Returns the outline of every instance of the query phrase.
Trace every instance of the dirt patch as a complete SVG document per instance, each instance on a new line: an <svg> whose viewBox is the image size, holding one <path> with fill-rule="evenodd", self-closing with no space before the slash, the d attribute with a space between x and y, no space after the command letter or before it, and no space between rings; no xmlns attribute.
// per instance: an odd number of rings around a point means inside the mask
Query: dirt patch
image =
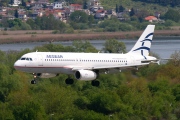
<svg viewBox="0 0 180 120"><path fill-rule="evenodd" d="M113 39L127 39L138 38L142 33L142 31L126 32L105 32L91 33L89 32L85 33L67 34L52 34L52 31L45 31L39 30L41 31L1 31L0 34L0 44L8 43L12 43L31 42L39 42L50 41L48 42L55 41L63 41L82 40L95 40L102 39L100 40ZM156 31L154 36L180 36L180 30L158 30Z"/></svg>

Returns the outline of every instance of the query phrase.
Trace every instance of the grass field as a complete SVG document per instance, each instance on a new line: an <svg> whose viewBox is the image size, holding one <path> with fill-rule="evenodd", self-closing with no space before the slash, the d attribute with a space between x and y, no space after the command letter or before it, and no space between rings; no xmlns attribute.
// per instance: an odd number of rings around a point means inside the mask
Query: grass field
<svg viewBox="0 0 180 120"><path fill-rule="evenodd" d="M8 43L12 43L29 42L34 42L49 41L63 41L82 40L95 40L102 39L100 40L115 39L128 39L137 38L141 35L142 31L128 32L97 32L99 33L91 32L80 33L68 34L52 34L52 31L45 31L39 30L37 31L0 31L0 44ZM180 36L180 30L157 30L156 29L154 37L161 36Z"/></svg>

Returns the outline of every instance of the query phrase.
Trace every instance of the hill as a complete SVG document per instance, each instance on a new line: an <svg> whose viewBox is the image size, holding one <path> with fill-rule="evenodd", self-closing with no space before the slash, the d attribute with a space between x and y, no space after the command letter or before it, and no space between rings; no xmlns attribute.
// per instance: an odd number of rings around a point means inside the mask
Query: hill
<svg viewBox="0 0 180 120"><path fill-rule="evenodd" d="M106 9L111 9L116 7L116 3L117 5L121 5L127 9L131 10L129 9L133 8L137 10L142 10L140 9L144 10L143 9L148 11L153 14L155 13L153 12L159 12L163 14L168 10L169 7L170 9L170 5L166 6L163 6L159 4L144 2L137 1L131 0L110 0L112 1L106 0L99 0L101 1L101 5ZM174 9L180 9L179 7L174 7Z"/></svg>

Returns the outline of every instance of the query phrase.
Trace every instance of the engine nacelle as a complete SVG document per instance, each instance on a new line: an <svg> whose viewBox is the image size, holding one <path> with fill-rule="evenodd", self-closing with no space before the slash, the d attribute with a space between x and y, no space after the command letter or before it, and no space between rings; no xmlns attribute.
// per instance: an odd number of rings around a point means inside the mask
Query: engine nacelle
<svg viewBox="0 0 180 120"><path fill-rule="evenodd" d="M37 77L44 78L49 78L57 76L57 74L49 73L37 73Z"/></svg>
<svg viewBox="0 0 180 120"><path fill-rule="evenodd" d="M76 71L75 74L75 78L78 80L83 80L88 81L95 80L97 78L97 74L93 71L87 70L78 70L80 71Z"/></svg>

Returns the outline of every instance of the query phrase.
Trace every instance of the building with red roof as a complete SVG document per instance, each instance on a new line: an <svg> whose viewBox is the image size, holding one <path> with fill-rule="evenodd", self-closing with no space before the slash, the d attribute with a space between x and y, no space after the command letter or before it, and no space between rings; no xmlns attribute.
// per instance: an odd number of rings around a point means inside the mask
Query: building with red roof
<svg viewBox="0 0 180 120"><path fill-rule="evenodd" d="M82 5L78 4L71 4L69 7L71 12L73 12L77 10L82 10Z"/></svg>
<svg viewBox="0 0 180 120"><path fill-rule="evenodd" d="M147 16L149 17L145 17L145 21L146 20L150 22L157 21L159 20L154 16Z"/></svg>

